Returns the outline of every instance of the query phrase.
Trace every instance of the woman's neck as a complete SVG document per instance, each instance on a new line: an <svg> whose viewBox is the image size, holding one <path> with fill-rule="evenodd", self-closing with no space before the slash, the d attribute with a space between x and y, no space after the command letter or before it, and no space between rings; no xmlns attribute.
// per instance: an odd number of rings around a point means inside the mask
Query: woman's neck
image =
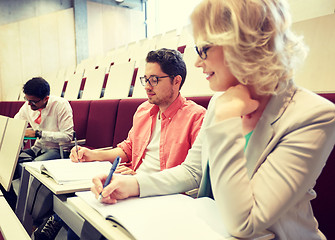
<svg viewBox="0 0 335 240"><path fill-rule="evenodd" d="M250 93L252 98L258 101L259 102L259 106L255 111L245 115L246 116L241 116L243 124L243 134L245 135L254 130L268 103L271 97L271 95L264 95L262 96L254 94L251 91Z"/></svg>

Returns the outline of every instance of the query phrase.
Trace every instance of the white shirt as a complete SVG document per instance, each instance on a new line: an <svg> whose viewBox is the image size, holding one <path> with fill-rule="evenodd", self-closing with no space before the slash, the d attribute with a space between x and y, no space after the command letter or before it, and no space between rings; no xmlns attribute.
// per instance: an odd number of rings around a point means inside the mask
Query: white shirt
<svg viewBox="0 0 335 240"><path fill-rule="evenodd" d="M157 114L157 118L156 123L153 130L150 142L147 147L145 154L145 156L142 160L142 163L136 172L139 173L148 173L159 172L160 170L159 146L161 133L161 119L159 118L159 114Z"/></svg>
<svg viewBox="0 0 335 240"><path fill-rule="evenodd" d="M42 109L41 114L41 123L37 124L35 120L39 115L39 110L33 111L26 101L19 111L13 118L27 120L30 125L34 130L38 130L42 131L42 138L36 140L32 150L36 152L43 149L59 148L59 142L66 142L72 140L73 126L73 118L72 109L69 103L66 99L59 97L54 96L50 96L47 103L46 107Z"/></svg>

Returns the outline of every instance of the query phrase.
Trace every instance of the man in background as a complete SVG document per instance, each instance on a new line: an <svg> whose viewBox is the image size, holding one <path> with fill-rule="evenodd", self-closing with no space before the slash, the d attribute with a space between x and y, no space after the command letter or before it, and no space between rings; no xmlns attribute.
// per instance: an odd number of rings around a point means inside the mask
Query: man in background
<svg viewBox="0 0 335 240"><path fill-rule="evenodd" d="M14 118L25 120L29 123L30 127L26 130L25 137L35 137L37 138L34 144L31 148L22 150L19 158L19 162L30 161L40 161L54 159L58 159L61 157L59 147L60 142L72 141L73 129L73 118L72 109L68 101L64 98L53 96L49 96L50 92L50 87L47 81L40 77L35 77L26 82L23 88L24 97L26 101Z"/></svg>
<svg viewBox="0 0 335 240"><path fill-rule="evenodd" d="M64 142L72 140L73 124L73 120L72 109L68 101L62 98L54 96L49 96L50 92L50 87L47 81L40 77L35 77L26 82L23 87L24 97L26 101L14 117L14 118L19 119L26 120L31 128L26 128L25 137L37 138L34 144L31 148L22 150L19 156L18 163L14 175L14 179L20 178L22 168L20 164L21 163L29 161L38 161L54 159L59 159L60 157L59 142ZM14 211L17 198L12 186L11 187L8 193L3 189L1 189L4 194L7 201Z"/></svg>

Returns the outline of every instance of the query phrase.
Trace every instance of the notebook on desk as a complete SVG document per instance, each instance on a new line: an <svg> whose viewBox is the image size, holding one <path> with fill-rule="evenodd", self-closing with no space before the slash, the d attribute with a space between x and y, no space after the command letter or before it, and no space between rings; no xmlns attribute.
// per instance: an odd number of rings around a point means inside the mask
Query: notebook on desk
<svg viewBox="0 0 335 240"><path fill-rule="evenodd" d="M218 209L214 200L210 198L201 198L195 199L186 195L180 194L142 198L131 198L119 201L115 204L106 204L100 203L90 191L84 192L77 192L76 195L98 212L105 218L116 223L125 229L137 240L166 239L190 239L194 240L213 239L229 240L234 239L238 239L233 237L226 231ZM273 239L274 235L268 231L264 231L247 240L264 240Z"/></svg>
<svg viewBox="0 0 335 240"><path fill-rule="evenodd" d="M100 174L108 174L112 165L109 161L97 162L83 162L77 163L73 162L69 159L54 159L56 160L39 161L29 162L24 163L25 167L33 168L35 170L41 173L45 173L51 177L59 184L64 184L76 182L83 182L87 181L91 182L92 178Z"/></svg>
<svg viewBox="0 0 335 240"><path fill-rule="evenodd" d="M143 239L147 240L154 239L202 239L223 239L229 237L229 235L224 228L222 222L221 218L216 208L215 201L209 198L204 198L194 199L188 196L180 194L142 198L130 198L125 200L121 200L117 203L112 205L104 204L99 202L90 191L85 192L79 192L75 194L81 198L100 213L105 218L117 223L127 230L134 238L139 240Z"/></svg>

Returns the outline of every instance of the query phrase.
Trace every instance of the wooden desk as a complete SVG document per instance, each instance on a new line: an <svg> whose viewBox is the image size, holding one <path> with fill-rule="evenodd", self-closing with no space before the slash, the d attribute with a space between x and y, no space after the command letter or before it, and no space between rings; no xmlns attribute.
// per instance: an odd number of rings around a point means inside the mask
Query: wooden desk
<svg viewBox="0 0 335 240"><path fill-rule="evenodd" d="M78 197L71 197L67 199L68 204L72 206L77 212L95 228L105 237L108 239L114 239L121 240L125 239L130 240L134 239L126 230L116 223L114 223L111 221L107 220L99 213L80 198Z"/></svg>
<svg viewBox="0 0 335 240"><path fill-rule="evenodd" d="M57 184L52 178L44 174L39 173L35 170L28 167L24 167L21 179L21 184L16 211L18 217L29 234L31 232L32 226L32 219L30 213L26 209L26 201L28 197L29 193L28 187L30 178L35 178L47 187L53 194L53 210L79 237L81 234L81 232L85 219L80 216L77 212L73 206L67 203L67 198L75 192L80 191L84 191L89 190L92 184L91 182L83 183L78 183L62 185ZM112 227L116 225L110 223L110 221L104 220L100 214L101 221L105 221L107 228L115 228L110 232L115 236L109 239L132 239L128 237L125 238L126 235L124 230L120 227ZM96 210L91 209L92 212Z"/></svg>
<svg viewBox="0 0 335 240"><path fill-rule="evenodd" d="M19 240L31 239L26 231L12 210L3 196L0 196L0 210L1 208L0 215L0 231L4 239L10 240L14 240L21 239Z"/></svg>
<svg viewBox="0 0 335 240"><path fill-rule="evenodd" d="M69 208L61 208L64 206L58 207L60 206L59 201L64 202L68 195L72 194L78 191L85 191L90 189L92 183L88 182L84 183L78 183L62 185L57 184L53 179L46 175L42 174L31 168L24 166L21 178L21 183L18 197L17 202L16 211L15 211L18 218L21 222L26 230L30 234L32 230L33 219L30 214L26 209L27 201L29 194L30 178L35 178L48 188L54 195L53 202L53 209L64 221L66 223L80 236L80 232L84 221L77 213ZM68 211L71 214L67 214Z"/></svg>
<svg viewBox="0 0 335 240"><path fill-rule="evenodd" d="M18 216L28 233L30 233L32 228L32 219L30 215L26 210L26 202L29 192L28 186L29 186L29 178L35 178L43 184L54 194L53 199L53 210L79 237L81 234L81 230L86 219L80 216L72 204L68 204L67 199L72 193L79 191L84 191L89 190L92 184L91 182L83 183L78 183L62 185L57 184L52 178L44 174L42 174L33 169L28 167L24 167L21 179L21 184L16 211ZM86 212L91 216L95 216L100 220L96 222L95 227L99 224L107 229L104 229L100 227L96 229L109 239L133 239L123 228L106 220L98 213L93 209L89 207Z"/></svg>
<svg viewBox="0 0 335 240"><path fill-rule="evenodd" d="M22 182L26 178L26 186L21 187L19 196L17 209L24 209L25 214L20 218L27 230L31 228L30 224L27 224L27 216L30 214L26 212L25 205L27 203L22 204L22 199L26 199L28 195L27 190L29 177L33 177L37 179L49 189L54 194L53 199L53 209L56 214L60 216L65 223L79 236L81 236L81 231L85 221L91 224L97 232L99 232L108 239L125 240L133 240L134 238L122 227L118 224L111 221L107 220L99 213L80 198L78 197L73 197L73 192L80 191L89 190L92 184L79 184L59 185L51 178L32 169L24 168L22 176ZM258 236L250 239L244 239L247 240L266 240L274 238L274 234L267 231ZM232 237L224 240L236 240L237 238ZM21 188L23 195L25 192L25 197L21 196Z"/></svg>
<svg viewBox="0 0 335 240"><path fill-rule="evenodd" d="M31 168L27 167L26 166L26 170L30 173L30 175L36 178L56 195L58 195L72 193L80 191L85 191L90 190L90 188L94 184L90 181L83 183L79 183L67 184L61 185L55 182L52 178L45 174L42 174Z"/></svg>
<svg viewBox="0 0 335 240"><path fill-rule="evenodd" d="M105 237L108 239L134 239L126 230L116 223L105 219L99 212L94 209L83 200L79 197L71 197L67 199L68 204L70 205L85 219ZM265 231L260 233L256 236L252 238L246 238L242 240L267 240L274 239L275 235L269 231ZM231 237L222 240L236 240L239 238Z"/></svg>

